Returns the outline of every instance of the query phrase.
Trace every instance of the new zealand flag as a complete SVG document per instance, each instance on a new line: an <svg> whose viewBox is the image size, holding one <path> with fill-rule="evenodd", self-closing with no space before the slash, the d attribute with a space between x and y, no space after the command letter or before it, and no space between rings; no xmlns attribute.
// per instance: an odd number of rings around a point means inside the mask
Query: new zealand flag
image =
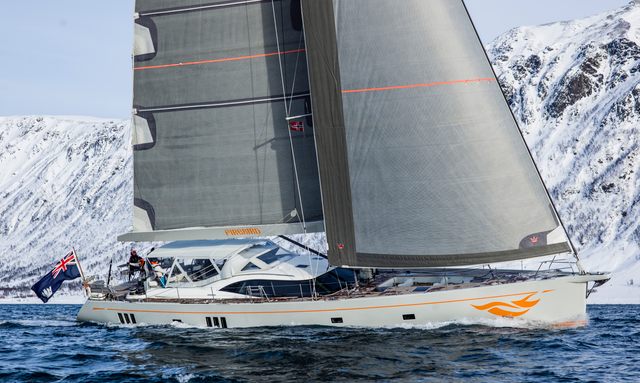
<svg viewBox="0 0 640 383"><path fill-rule="evenodd" d="M52 271L48 273L44 276L35 284L31 288L41 300L45 303L52 297L65 280L72 280L81 276L80 270L75 252L72 251L57 264Z"/></svg>

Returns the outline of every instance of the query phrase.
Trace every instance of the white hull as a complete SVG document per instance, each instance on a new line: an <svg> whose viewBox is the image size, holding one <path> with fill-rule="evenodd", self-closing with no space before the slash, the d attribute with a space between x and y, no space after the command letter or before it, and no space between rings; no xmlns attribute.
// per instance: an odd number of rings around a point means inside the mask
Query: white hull
<svg viewBox="0 0 640 383"><path fill-rule="evenodd" d="M506 317L513 320L514 324L567 325L584 324L586 319L586 291L588 282L605 279L603 275L570 275L554 278L422 293L329 300L293 300L284 302L244 303L167 303L88 300L78 314L78 321L102 323L121 323L118 313L137 323L160 325L178 321L194 326L239 328L246 327L299 325L355 326L372 327L433 324L456 321L484 323Z"/></svg>

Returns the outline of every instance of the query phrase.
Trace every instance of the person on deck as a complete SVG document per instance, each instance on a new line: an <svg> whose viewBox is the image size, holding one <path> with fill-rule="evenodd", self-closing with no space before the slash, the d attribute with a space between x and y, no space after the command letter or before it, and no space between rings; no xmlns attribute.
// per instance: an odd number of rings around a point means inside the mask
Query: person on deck
<svg viewBox="0 0 640 383"><path fill-rule="evenodd" d="M166 287L166 271L165 269L161 267L160 263L156 261L151 261L150 263L152 267L152 269L155 275L155 279L156 279L162 288Z"/></svg>
<svg viewBox="0 0 640 383"><path fill-rule="evenodd" d="M132 249L130 253L130 257L128 262L129 268L129 280L131 280L132 276L136 273L134 272L140 271L141 267L140 266L142 258L138 256L136 249Z"/></svg>

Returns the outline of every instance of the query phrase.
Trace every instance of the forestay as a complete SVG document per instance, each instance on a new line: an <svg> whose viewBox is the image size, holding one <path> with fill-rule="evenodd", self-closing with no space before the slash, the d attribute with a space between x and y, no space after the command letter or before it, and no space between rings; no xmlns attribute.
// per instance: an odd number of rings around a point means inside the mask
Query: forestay
<svg viewBox="0 0 640 383"><path fill-rule="evenodd" d="M302 0L314 114L330 262L335 265L390 267L448 266L506 261L570 251L570 246L494 74L462 0Z"/></svg>
<svg viewBox="0 0 640 383"><path fill-rule="evenodd" d="M162 0L137 0L136 5L135 42L133 142L134 146L134 232L120 237L121 240L167 240L204 239L302 232L301 218L308 222L307 231L322 230L322 213L313 130L304 116L310 114L308 78L299 3L291 0L206 1ZM300 181L296 185L296 169ZM292 149L295 153L295 170Z"/></svg>

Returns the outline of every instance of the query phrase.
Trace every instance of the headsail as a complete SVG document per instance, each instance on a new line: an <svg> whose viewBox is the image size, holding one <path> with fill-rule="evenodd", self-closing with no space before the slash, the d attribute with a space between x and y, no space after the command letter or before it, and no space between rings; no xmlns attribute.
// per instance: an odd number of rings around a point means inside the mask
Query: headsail
<svg viewBox="0 0 640 383"><path fill-rule="evenodd" d="M290 0L209 0L136 0L133 143L134 147L134 232L120 236L120 240L160 240L205 239L302 232L301 218L308 222L307 231L322 231L322 213L313 130L303 117L310 113L308 78L299 2ZM296 130L289 130L291 117L302 116L295 121Z"/></svg>
<svg viewBox="0 0 640 383"><path fill-rule="evenodd" d="M514 260L570 251L570 246L503 95L462 0L302 0L320 170L330 262L336 265L390 267L450 266Z"/></svg>

